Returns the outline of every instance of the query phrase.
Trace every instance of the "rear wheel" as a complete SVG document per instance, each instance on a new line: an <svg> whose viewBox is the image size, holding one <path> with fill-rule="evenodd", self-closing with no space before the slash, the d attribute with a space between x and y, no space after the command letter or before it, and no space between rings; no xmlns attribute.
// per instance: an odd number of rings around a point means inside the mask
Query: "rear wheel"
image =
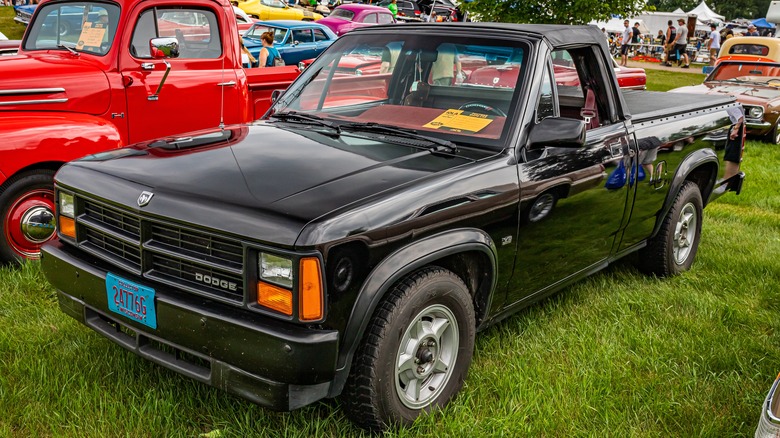
<svg viewBox="0 0 780 438"><path fill-rule="evenodd" d="M780 144L780 118L779 118L770 132L766 137L766 141L767 141L773 144Z"/></svg>
<svg viewBox="0 0 780 438"><path fill-rule="evenodd" d="M39 258L41 245L55 236L53 177L54 172L50 170L35 170L18 175L8 180L0 189L0 262L15 262L26 258L35 259Z"/></svg>
<svg viewBox="0 0 780 438"><path fill-rule="evenodd" d="M379 305L369 325L354 359L347 385L342 396L348 416L363 428L381 430L393 425L409 425L422 413L446 405L462 386L473 354L475 327L475 317L471 297L463 281L450 271L437 267L430 267L411 275L399 283Z"/></svg>
<svg viewBox="0 0 780 438"><path fill-rule="evenodd" d="M657 235L650 240L647 246L640 253L638 261L638 268L646 273L661 276L672 276L688 270L694 261L701 235L703 203L699 188L696 184L690 181L686 181L679 191L671 208L667 214Z"/></svg>

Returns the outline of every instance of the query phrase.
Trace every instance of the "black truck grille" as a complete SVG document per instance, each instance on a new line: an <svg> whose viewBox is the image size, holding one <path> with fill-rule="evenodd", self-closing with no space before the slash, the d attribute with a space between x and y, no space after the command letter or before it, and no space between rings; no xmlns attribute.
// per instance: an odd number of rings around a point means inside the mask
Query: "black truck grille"
<svg viewBox="0 0 780 438"><path fill-rule="evenodd" d="M134 273L193 293L239 304L243 303L244 293L243 273L244 257L243 245L239 241L190 228L149 219L130 211L104 204L90 199L80 198L78 203L77 232L79 245L84 249L108 262Z"/></svg>

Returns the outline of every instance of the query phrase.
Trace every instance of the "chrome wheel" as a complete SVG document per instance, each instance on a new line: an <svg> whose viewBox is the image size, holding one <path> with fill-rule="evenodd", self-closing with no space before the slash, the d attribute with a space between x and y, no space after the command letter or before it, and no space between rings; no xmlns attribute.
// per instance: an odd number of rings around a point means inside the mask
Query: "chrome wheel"
<svg viewBox="0 0 780 438"><path fill-rule="evenodd" d="M681 265L687 260L691 252L691 247L696 236L697 222L696 207L690 202L685 204L681 210L674 232L673 247L674 258L676 264Z"/></svg>
<svg viewBox="0 0 780 438"><path fill-rule="evenodd" d="M395 383L398 396L403 405L411 409L419 409L429 405L442 393L450 378L457 358L459 347L459 338L458 323L452 311L443 305L436 304L428 307L418 314L408 326L402 338L396 358Z"/></svg>
<svg viewBox="0 0 780 438"><path fill-rule="evenodd" d="M55 229L54 208L54 197L53 190L47 189L37 189L22 194L10 207L4 221L5 238L13 251L23 258L38 258L40 253L40 246L54 236Z"/></svg>

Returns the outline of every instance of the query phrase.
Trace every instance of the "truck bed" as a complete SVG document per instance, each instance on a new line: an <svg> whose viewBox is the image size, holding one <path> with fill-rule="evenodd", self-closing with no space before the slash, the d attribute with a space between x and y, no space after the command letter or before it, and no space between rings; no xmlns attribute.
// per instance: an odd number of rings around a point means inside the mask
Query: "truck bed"
<svg viewBox="0 0 780 438"><path fill-rule="evenodd" d="M721 96L715 96L691 94L630 90L622 93L634 123L640 123L648 120L661 118L708 108L715 106L733 103L736 99L731 95Z"/></svg>

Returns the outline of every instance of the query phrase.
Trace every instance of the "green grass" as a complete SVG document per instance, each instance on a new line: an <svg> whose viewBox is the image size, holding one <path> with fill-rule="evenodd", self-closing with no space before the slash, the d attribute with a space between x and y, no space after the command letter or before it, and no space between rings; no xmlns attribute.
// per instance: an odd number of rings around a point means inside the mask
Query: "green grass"
<svg viewBox="0 0 780 438"><path fill-rule="evenodd" d="M780 209L780 147L752 141L747 146L744 168L748 176L741 196L727 195L706 208L700 251L691 272L666 280L645 277L623 261L512 317L478 336L473 364L461 394L444 410L420 419L413 427L386 435L403 437L424 436L752 436L763 399L780 367ZM251 436L353 436L363 434L346 420L336 401L327 401L290 413L275 413L180 376L131 354L59 312L54 291L47 284L35 262L18 269L0 268L0 436L131 436L135 437L182 436L236 437ZM668 72L648 71L653 89L662 81L672 82Z"/></svg>
<svg viewBox="0 0 780 438"><path fill-rule="evenodd" d="M25 31L25 27L13 21L15 14L13 7L9 6L0 6L0 30L8 39L13 40L21 39Z"/></svg>
<svg viewBox="0 0 780 438"><path fill-rule="evenodd" d="M701 84L705 76L702 74L686 73L682 73L675 71L667 71L646 69L647 78L647 89L654 91L666 91L680 87Z"/></svg>

